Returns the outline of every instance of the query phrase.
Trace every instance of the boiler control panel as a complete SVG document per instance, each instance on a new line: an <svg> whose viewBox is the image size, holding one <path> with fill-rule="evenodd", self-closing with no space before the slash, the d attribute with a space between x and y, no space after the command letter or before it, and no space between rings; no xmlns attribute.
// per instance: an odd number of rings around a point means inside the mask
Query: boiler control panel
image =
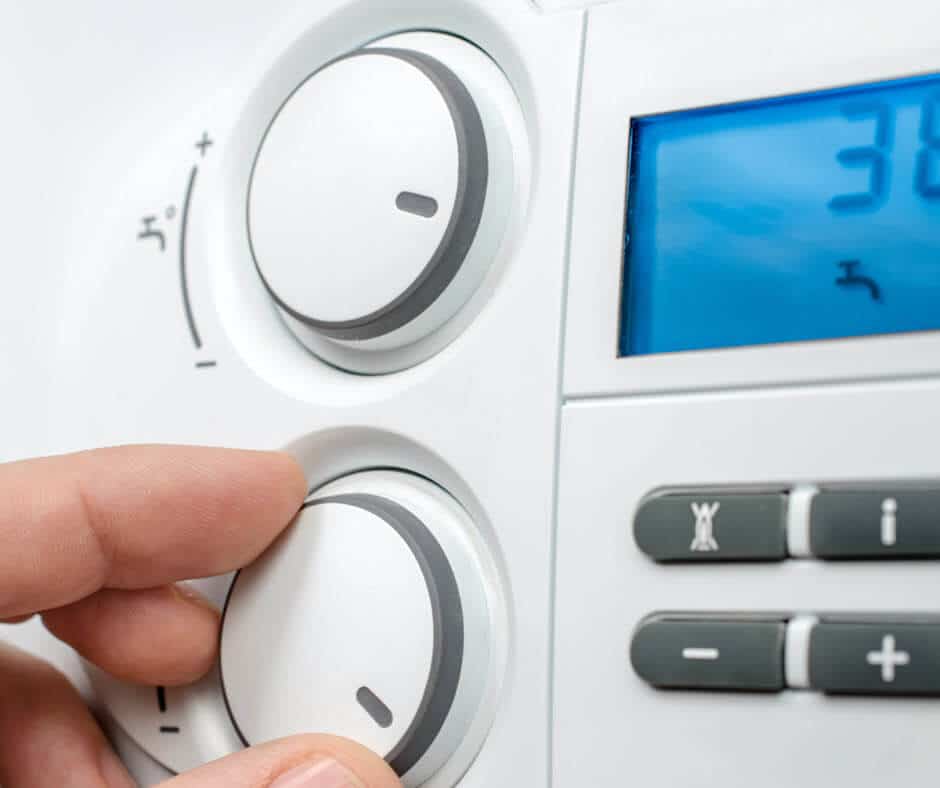
<svg viewBox="0 0 940 788"><path fill-rule="evenodd" d="M33 623L0 631L65 669L96 706L135 777L145 786L260 741L311 730L350 736L383 755L409 788L642 784L662 787L926 784L940 768L934 732L940 722L940 420L940 8L931 2L682 0L650 4L572 0L338 0L163 4L147 11L99 0L49 15L24 4L0 28L0 43L17 68L0 75L9 113L0 196L11 277L0 293L4 364L3 460L115 443L178 442L288 449L305 469L311 494L282 540L240 573L191 581L224 611L218 665L195 686L132 687L82 662Z"/></svg>

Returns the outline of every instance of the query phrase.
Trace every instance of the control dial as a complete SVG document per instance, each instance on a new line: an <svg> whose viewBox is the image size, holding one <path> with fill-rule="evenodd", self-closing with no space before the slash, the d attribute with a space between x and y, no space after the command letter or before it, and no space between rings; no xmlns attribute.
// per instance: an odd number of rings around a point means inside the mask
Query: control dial
<svg viewBox="0 0 940 788"><path fill-rule="evenodd" d="M485 671L489 637L487 605L479 570L463 538L468 517L455 501L428 481L402 473L376 472L353 475L327 486L309 502L284 536L257 562L239 573L231 588L224 614L221 653L222 684L233 723L247 745L299 733L325 732L357 740L384 756L408 784L419 785L443 764L459 744L480 702L478 676Z"/></svg>
<svg viewBox="0 0 940 788"><path fill-rule="evenodd" d="M493 259L492 237L507 211L512 177L512 160L498 114L489 104L479 60L487 58L466 42L443 35L424 34L425 50L379 43L333 61L310 76L282 106L262 141L252 173L248 199L249 238L256 266L266 288L295 333L318 353L329 356L329 343L373 350L404 346L428 335L455 314L479 285Z"/></svg>

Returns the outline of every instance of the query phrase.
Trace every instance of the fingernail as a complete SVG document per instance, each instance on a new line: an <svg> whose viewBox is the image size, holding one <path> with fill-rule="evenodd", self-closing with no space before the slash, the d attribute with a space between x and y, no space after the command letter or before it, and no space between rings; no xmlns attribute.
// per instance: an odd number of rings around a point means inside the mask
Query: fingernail
<svg viewBox="0 0 940 788"><path fill-rule="evenodd" d="M271 784L270 788L365 788L362 782L348 769L340 763L332 759L324 758L313 763L309 763L295 768L282 775Z"/></svg>
<svg viewBox="0 0 940 788"><path fill-rule="evenodd" d="M180 600L198 607L208 609L217 614L218 610L209 600L196 590L184 583L169 586L171 594Z"/></svg>

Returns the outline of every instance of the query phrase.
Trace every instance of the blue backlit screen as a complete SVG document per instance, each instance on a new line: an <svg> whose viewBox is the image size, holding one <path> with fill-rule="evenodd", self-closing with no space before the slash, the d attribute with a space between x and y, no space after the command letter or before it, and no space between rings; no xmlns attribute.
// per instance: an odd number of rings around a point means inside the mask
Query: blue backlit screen
<svg viewBox="0 0 940 788"><path fill-rule="evenodd" d="M620 344L622 356L934 330L940 329L940 77L936 75L632 119Z"/></svg>

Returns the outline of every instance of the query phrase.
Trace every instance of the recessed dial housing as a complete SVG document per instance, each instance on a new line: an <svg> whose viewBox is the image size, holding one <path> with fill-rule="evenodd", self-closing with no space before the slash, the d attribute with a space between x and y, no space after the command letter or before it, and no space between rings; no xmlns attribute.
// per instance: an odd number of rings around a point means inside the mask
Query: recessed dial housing
<svg viewBox="0 0 940 788"><path fill-rule="evenodd" d="M384 756L408 784L420 785L452 754L480 702L480 677L486 670L489 634L487 606L480 575L461 535L466 516L453 499L430 483L405 473L359 473L326 487L311 500L279 542L234 580L224 614L221 656L222 683L232 721L246 745L300 733L324 732L357 740Z"/></svg>
<svg viewBox="0 0 940 788"><path fill-rule="evenodd" d="M434 332L463 306L480 284L495 256L512 192L512 154L498 112L485 94L492 62L468 43L445 35L423 34L406 47L390 39L334 60L311 75L283 104L261 143L250 181L247 217L251 249L261 280L291 329L308 346L340 366L356 366L335 346L373 352L409 345Z"/></svg>

